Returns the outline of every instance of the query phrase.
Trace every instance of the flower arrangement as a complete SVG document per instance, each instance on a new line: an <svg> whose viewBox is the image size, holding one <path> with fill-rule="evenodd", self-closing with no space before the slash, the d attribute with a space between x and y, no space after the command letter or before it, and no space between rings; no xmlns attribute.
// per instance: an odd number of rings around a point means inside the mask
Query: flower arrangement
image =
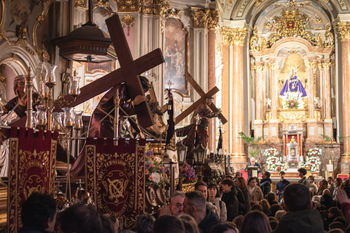
<svg viewBox="0 0 350 233"><path fill-rule="evenodd" d="M285 168L284 163L278 162L277 162L270 167L270 171L278 172L285 171Z"/></svg>
<svg viewBox="0 0 350 233"><path fill-rule="evenodd" d="M271 156L266 159L266 164L271 165L278 163L280 163L280 159L277 157Z"/></svg>
<svg viewBox="0 0 350 233"><path fill-rule="evenodd" d="M308 171L315 172L317 171L317 167L316 164L311 164L313 163L306 162L303 167Z"/></svg>
<svg viewBox="0 0 350 233"><path fill-rule="evenodd" d="M308 156L312 157L315 156L322 156L322 150L317 148L312 148L314 149L310 149L308 152Z"/></svg>
<svg viewBox="0 0 350 233"><path fill-rule="evenodd" d="M305 163L315 164L316 165L320 165L321 163L320 158L316 157L308 157L307 155Z"/></svg>
<svg viewBox="0 0 350 233"><path fill-rule="evenodd" d="M268 148L270 149L266 149L263 154L263 156L272 156L276 157L280 154L279 153L276 149L272 148Z"/></svg>
<svg viewBox="0 0 350 233"><path fill-rule="evenodd" d="M286 99L285 102L285 106L289 109L298 109L298 108L300 104L299 99L295 98L290 98L292 99Z"/></svg>
<svg viewBox="0 0 350 233"><path fill-rule="evenodd" d="M154 155L152 150L148 150L146 153L145 160L145 175L146 183L148 184L152 184L156 187L160 187L165 184L170 184L166 174L167 168L163 166L163 161L158 157Z"/></svg>
<svg viewBox="0 0 350 233"><path fill-rule="evenodd" d="M183 177L183 183L192 183L197 182L198 178L196 174L195 169L191 167L192 166L187 163L185 163L182 167L181 173Z"/></svg>

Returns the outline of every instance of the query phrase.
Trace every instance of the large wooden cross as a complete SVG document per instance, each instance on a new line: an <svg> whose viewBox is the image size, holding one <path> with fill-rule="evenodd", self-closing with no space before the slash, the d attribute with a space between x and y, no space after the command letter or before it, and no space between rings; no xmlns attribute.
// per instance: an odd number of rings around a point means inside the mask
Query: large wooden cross
<svg viewBox="0 0 350 233"><path fill-rule="evenodd" d="M182 121L182 120L194 111L201 103L205 101L207 97L210 97L217 93L219 90L216 86L209 91L210 92L205 93L198 84L188 72L186 72L185 75L186 80L189 82L202 98L199 99L188 108L176 117L175 121L175 125ZM220 113L219 112L218 118L221 120L222 124L228 123L225 117ZM214 103L211 103L209 106L212 111L216 112L218 110L217 109Z"/></svg>
<svg viewBox="0 0 350 233"><path fill-rule="evenodd" d="M72 96L68 95L64 97L66 103L63 103L63 107L73 107L86 101L120 83L125 82L127 86L128 92L132 100L138 95L145 95L138 75L151 69L164 62L163 54L159 48L135 60L134 61L124 33L118 14L116 14L106 20L107 25L111 39L118 57L119 62L121 67L118 69L91 83L82 87L80 95L74 100ZM144 102L139 105L134 106L138 117L138 121L141 126L145 128L152 125L153 121L148 103ZM55 111L61 111L62 101L55 101Z"/></svg>

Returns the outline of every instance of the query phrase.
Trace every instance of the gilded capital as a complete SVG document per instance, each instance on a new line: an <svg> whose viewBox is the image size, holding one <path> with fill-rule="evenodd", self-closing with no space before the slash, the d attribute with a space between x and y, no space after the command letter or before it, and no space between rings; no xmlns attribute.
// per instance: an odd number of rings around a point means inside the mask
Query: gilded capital
<svg viewBox="0 0 350 233"><path fill-rule="evenodd" d="M277 68L277 63L269 63L267 64L268 70L273 70Z"/></svg>
<svg viewBox="0 0 350 233"><path fill-rule="evenodd" d="M245 28L234 28L236 29L226 28L225 27L221 29L221 33L224 45L225 44L230 45L234 45L236 44L241 45L243 46L247 33L247 29Z"/></svg>
<svg viewBox="0 0 350 233"><path fill-rule="evenodd" d="M337 30L341 40L346 40L350 39L350 22L339 22L337 26Z"/></svg>
<svg viewBox="0 0 350 233"><path fill-rule="evenodd" d="M329 70L330 65L331 67L331 62L326 62L328 63L323 63L322 65L325 70Z"/></svg>
<svg viewBox="0 0 350 233"><path fill-rule="evenodd" d="M208 20L211 14L210 13L210 9L198 8L193 7L191 10L190 16L193 23L193 27L196 28L208 28Z"/></svg>
<svg viewBox="0 0 350 233"><path fill-rule="evenodd" d="M130 32L131 26L132 28L136 20L135 17L134 17L129 14L127 14L127 15L121 18L121 20L123 28L127 27L127 36L131 35L130 34Z"/></svg>
<svg viewBox="0 0 350 233"><path fill-rule="evenodd" d="M214 29L218 26L218 22L219 16L218 11L210 11L210 15L208 19L208 29Z"/></svg>

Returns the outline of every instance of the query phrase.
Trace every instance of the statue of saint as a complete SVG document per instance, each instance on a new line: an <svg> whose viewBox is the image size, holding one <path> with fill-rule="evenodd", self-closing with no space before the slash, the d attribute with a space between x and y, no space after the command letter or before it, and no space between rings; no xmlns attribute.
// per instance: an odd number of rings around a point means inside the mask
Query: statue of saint
<svg viewBox="0 0 350 233"><path fill-rule="evenodd" d="M288 78L287 79L280 93L280 97L288 98L288 94L291 93L296 93L300 94L297 96L300 98L306 97L307 95L306 91L297 75L297 69L292 68Z"/></svg>

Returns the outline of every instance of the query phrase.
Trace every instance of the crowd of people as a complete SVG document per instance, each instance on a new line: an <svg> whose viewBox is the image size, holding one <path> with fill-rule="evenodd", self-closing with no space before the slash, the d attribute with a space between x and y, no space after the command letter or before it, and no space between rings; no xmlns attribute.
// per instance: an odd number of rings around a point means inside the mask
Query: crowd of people
<svg viewBox="0 0 350 233"><path fill-rule="evenodd" d="M55 200L48 195L37 193L32 194L24 203L22 207L22 217L23 228L18 232L23 233L55 232L64 233L114 233L118 232L131 233L237 233L282 233L307 232L311 233L328 232L336 233L349 232L350 214L350 179L343 180L339 178L334 180L330 177L322 180L317 185L313 176L305 177L307 171L303 168L298 170L300 179L298 183L292 185L285 177L285 173L280 171L280 179L276 186L275 191L271 192L272 183L269 172L264 172L261 179L250 177L247 182L238 171L234 178L228 177L222 180L218 184L214 183L196 182L195 191L185 193L181 191L175 191L171 197L169 205L163 206L156 215L145 214L138 216L132 229L120 229L118 219L109 214L100 214L91 206L84 204L76 204L58 214Z"/></svg>

